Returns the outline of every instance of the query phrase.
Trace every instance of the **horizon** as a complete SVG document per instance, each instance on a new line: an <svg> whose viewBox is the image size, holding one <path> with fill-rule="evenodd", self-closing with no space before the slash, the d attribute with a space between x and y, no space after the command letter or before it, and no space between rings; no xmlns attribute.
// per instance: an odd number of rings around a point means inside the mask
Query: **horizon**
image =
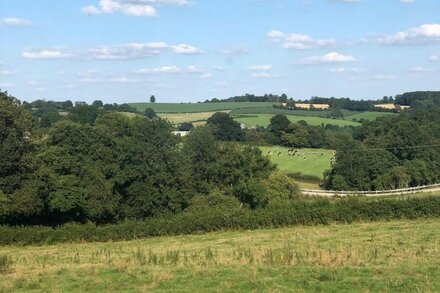
<svg viewBox="0 0 440 293"><path fill-rule="evenodd" d="M150 95L155 95L158 103L202 102L214 98L223 99L248 93L258 95L284 93L295 100L307 100L314 96L327 97L346 97L356 100L374 100L413 91L439 91L440 48L440 20L436 12L440 10L440 2L433 0L390 0L385 3L369 0L243 0L237 1L173 0L87 0L54 2L49 0L35 1L33 6L24 0L0 0L0 84L0 88L23 101L32 101L36 99L86 101L101 100L105 103L131 103L148 102Z"/></svg>

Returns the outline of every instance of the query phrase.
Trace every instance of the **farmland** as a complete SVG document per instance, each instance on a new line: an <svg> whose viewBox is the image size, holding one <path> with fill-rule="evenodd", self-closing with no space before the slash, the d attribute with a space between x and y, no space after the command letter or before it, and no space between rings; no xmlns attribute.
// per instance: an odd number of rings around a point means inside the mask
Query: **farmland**
<svg viewBox="0 0 440 293"><path fill-rule="evenodd" d="M287 118L292 122L297 122L301 120L305 121L311 125L322 125L322 124L326 125L328 124L340 126L359 126L360 124L356 122L344 120L333 119L318 117L296 116L291 115L287 115ZM237 121L244 124L249 127L254 126L262 126L266 127L270 122L270 120L273 115L267 114L260 114L258 115L249 115L249 117L241 117L234 119Z"/></svg>
<svg viewBox="0 0 440 293"><path fill-rule="evenodd" d="M357 113L353 115L346 117L346 119L350 119L350 120L354 119L358 120L363 119L372 121L373 120L380 117L393 116L397 115L396 113L386 112L360 112L362 113Z"/></svg>
<svg viewBox="0 0 440 293"><path fill-rule="evenodd" d="M209 112L225 110L230 110L240 108L270 108L275 104L272 102L223 102L221 103L131 103L130 105L134 107L139 111L144 111L147 107L152 108L155 112L160 113L180 113L203 112Z"/></svg>
<svg viewBox="0 0 440 293"><path fill-rule="evenodd" d="M331 168L331 159L334 155L334 150L318 149L299 149L297 156L288 156L288 148L278 146L274 147L260 147L260 148L265 156L271 150L273 154L269 156L272 162L276 164L279 170L287 174L300 173L304 175L314 176L323 179L323 172ZM281 153L280 157L277 153ZM316 156L312 154L316 152ZM306 158L304 161L304 155Z"/></svg>
<svg viewBox="0 0 440 293"><path fill-rule="evenodd" d="M234 291L314 291L337 292L346 291L435 292L440 290L440 249L439 220L399 221L322 226L211 233L205 235L162 237L131 241L102 243L62 244L55 246L25 247L8 246L0 247L0 256L7 260L0 269L0 292L57 291L92 292L125 291L168 291L191 292L204 291L211 292Z"/></svg>

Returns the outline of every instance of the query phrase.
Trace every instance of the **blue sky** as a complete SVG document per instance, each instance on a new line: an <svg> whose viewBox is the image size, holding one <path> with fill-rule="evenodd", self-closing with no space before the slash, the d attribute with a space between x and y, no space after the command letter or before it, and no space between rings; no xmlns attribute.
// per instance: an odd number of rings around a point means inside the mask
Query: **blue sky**
<svg viewBox="0 0 440 293"><path fill-rule="evenodd" d="M343 96L358 99L374 99L413 90L440 90L440 1L434 0L177 0L0 0L0 88L24 100L42 98L58 100L66 99L91 101L101 99L106 102L125 102L146 101L153 93L159 102L187 102L245 94L284 93L296 99L306 99L312 96Z"/></svg>

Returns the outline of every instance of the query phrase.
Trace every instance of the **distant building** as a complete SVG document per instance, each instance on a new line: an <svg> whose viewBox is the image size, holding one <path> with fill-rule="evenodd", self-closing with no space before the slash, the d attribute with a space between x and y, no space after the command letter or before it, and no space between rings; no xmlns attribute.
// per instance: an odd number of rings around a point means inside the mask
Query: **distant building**
<svg viewBox="0 0 440 293"><path fill-rule="evenodd" d="M75 102L75 107L81 106L85 106L88 104L86 102L82 101L79 101Z"/></svg>

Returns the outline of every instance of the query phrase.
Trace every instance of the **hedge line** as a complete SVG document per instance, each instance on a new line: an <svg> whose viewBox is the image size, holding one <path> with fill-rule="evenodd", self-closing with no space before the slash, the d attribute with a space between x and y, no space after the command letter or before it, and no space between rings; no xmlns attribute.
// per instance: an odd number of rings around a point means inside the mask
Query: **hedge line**
<svg viewBox="0 0 440 293"><path fill-rule="evenodd" d="M128 221L112 225L97 226L91 223L83 224L69 224L56 228L40 226L16 227L0 226L0 245L29 245L52 244L65 242L96 241L109 241L126 240L158 236L205 233L210 231L244 229L251 229L300 225L311 225L337 223L349 223L363 221L371 221L401 219L411 219L433 217L440 217L440 197L431 197L418 198L367 200L359 198L350 198L334 201L322 199L318 200L293 202L289 204L274 205L267 208L254 211L246 209L225 209L221 207L210 207L203 211L194 211L161 218L150 219L142 221Z"/></svg>

